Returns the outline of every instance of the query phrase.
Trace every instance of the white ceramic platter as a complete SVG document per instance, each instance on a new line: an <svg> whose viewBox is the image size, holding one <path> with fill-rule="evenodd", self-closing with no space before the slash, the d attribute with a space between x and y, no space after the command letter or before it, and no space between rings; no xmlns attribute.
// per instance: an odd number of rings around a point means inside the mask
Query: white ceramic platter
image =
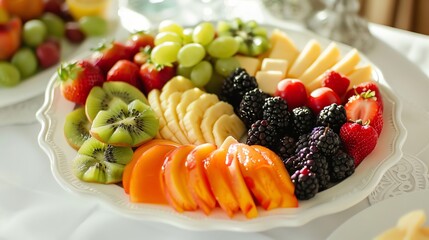
<svg viewBox="0 0 429 240"><path fill-rule="evenodd" d="M406 131L401 121L402 104L393 92L377 67L373 66L374 71L373 78L378 82L381 89L385 106L383 115L385 124L375 149L357 169L354 174L339 184L329 189L319 193L313 199L306 201L301 201L298 209L277 209L269 211L260 210L257 218L249 220L239 213L230 220L220 208L209 216L205 216L202 211L178 213L170 206L165 206L131 203L121 187L114 185L106 185L82 182L73 175L71 169L71 161L77 152L68 145L63 134L63 127L66 115L74 109L74 104L64 99L61 94L55 75L51 78L46 91L45 103L37 113L37 117L42 126L39 136L39 144L48 155L50 159L53 174L62 187L72 192L84 195L89 195L102 201L120 213L133 218L167 223L183 228L197 230L228 230L249 232L254 231L261 231L282 226L300 226L316 218L341 211L354 205L369 195L376 186L383 175L388 169L398 162L402 155L401 149L406 137ZM300 49L312 38L318 40L325 48L331 41L316 36L290 29L283 29L295 42ZM338 43L343 55L352 48ZM364 56L361 63L370 63Z"/></svg>
<svg viewBox="0 0 429 240"><path fill-rule="evenodd" d="M346 239L350 240L373 239L380 234L389 229L395 227L399 219L406 214L414 210L424 210L426 216L429 216L429 190L422 190L416 192L408 193L385 200L374 205L358 213L344 223L337 229L334 231L328 239L331 240L339 240ZM428 226L427 221L425 226Z"/></svg>

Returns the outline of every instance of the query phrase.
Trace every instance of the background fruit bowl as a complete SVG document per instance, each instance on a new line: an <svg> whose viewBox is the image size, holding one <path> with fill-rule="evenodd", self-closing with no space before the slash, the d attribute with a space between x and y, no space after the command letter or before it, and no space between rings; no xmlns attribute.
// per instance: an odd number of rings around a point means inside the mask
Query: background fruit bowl
<svg viewBox="0 0 429 240"><path fill-rule="evenodd" d="M356 170L354 174L342 182L333 187L318 194L312 200L301 201L298 209L278 209L267 211L261 210L258 218L250 220L239 214L230 220L222 210L218 209L209 216L205 216L202 211L178 213L169 206L130 203L127 196L120 186L93 184L80 181L72 174L71 161L75 155L75 150L68 145L63 134L63 128L66 115L76 106L62 97L55 75L51 78L46 93L45 103L37 113L37 117L42 126L39 136L39 143L51 160L53 174L62 187L69 191L84 195L88 195L101 199L110 207L127 216L143 220L158 221L193 230L211 230L260 231L282 226L299 226L318 217L340 211L352 206L368 196L378 183L384 173L400 159L402 155L401 149L406 137L406 131L400 119L402 106L390 87L377 67L373 65L373 78L378 82L382 92L385 106L383 114L385 125L376 148ZM297 44L301 49L308 40L313 38L326 46L330 41L317 36L288 29L283 29ZM338 43L342 52L347 52L351 48ZM371 63L363 57L363 63Z"/></svg>

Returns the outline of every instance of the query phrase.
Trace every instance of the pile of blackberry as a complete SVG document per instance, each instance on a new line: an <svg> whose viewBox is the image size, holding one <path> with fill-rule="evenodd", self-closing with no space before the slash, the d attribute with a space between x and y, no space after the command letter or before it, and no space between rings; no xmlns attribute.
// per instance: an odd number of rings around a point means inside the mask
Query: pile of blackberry
<svg viewBox="0 0 429 240"><path fill-rule="evenodd" d="M341 142L338 132L342 125L347 121L344 107L335 103L325 107L318 115L314 114L311 109L305 106L289 109L286 100L277 96L271 96L258 88L255 78L251 76L242 68L237 68L230 76L225 79L220 95L221 99L232 104L237 114L248 128L246 144L251 145L262 145L277 153L284 163L295 186L295 194L299 200L311 199L319 192L330 187L334 183L343 180L354 173L354 160L342 149Z"/></svg>

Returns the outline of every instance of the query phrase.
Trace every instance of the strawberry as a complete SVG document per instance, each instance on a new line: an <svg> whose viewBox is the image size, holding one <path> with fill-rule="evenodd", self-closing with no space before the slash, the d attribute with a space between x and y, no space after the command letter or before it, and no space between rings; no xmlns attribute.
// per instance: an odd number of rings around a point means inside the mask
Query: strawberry
<svg viewBox="0 0 429 240"><path fill-rule="evenodd" d="M373 121L376 116L382 112L378 103L375 97L375 91L369 91L350 97L348 102L344 105L346 112L347 120L352 121L356 121L360 120L364 123L369 123Z"/></svg>
<svg viewBox="0 0 429 240"><path fill-rule="evenodd" d="M107 74L107 78L106 81L121 81L126 82L138 88L139 80L139 66L132 62L128 60L119 60L109 71Z"/></svg>
<svg viewBox="0 0 429 240"><path fill-rule="evenodd" d="M379 89L376 83L374 82L364 82L362 83L354 86L348 91L347 92L344 99L345 103L349 100L348 99L354 95L364 93L362 92L366 92L369 90L374 91L376 99L380 106L381 110L383 110L383 103L381 94Z"/></svg>
<svg viewBox="0 0 429 240"><path fill-rule="evenodd" d="M346 92L350 84L350 80L346 77L335 71L330 71L326 72L324 77L322 80L322 86L325 87L331 88L338 96L343 97Z"/></svg>
<svg viewBox="0 0 429 240"><path fill-rule="evenodd" d="M125 45L119 42L113 41L109 43L102 43L101 45L94 49L93 48L94 52L91 57L91 61L95 66L99 67L105 75L113 66L116 62L123 59L130 60L131 56L130 52Z"/></svg>
<svg viewBox="0 0 429 240"><path fill-rule="evenodd" d="M64 97L68 100L74 102L78 104L84 105L87 97L92 87L97 86L101 86L105 80L99 68L87 61L83 60L61 66L58 71L58 75L61 81L61 91Z"/></svg>
<svg viewBox="0 0 429 240"><path fill-rule="evenodd" d="M378 135L376 131L372 126L364 124L363 126L360 122L350 122L343 124L340 130L340 137L348 154L354 158L356 168L363 160L367 156L372 152L376 145L378 139Z"/></svg>
<svg viewBox="0 0 429 240"><path fill-rule="evenodd" d="M128 49L129 50L131 55L133 56L139 52L147 46L151 47L152 49L154 46L154 36L144 31L140 31L131 35L125 43L125 45Z"/></svg>
<svg viewBox="0 0 429 240"><path fill-rule="evenodd" d="M144 92L147 94L148 93L153 89L160 89L164 86L166 82L173 78L176 73L176 71L174 67L164 66L160 65L156 65L152 63L149 61L142 65L140 69L140 77Z"/></svg>
<svg viewBox="0 0 429 240"><path fill-rule="evenodd" d="M380 135L382 130L383 126L384 123L382 114L380 114L382 113L378 114L374 117L373 121L368 125L372 126L375 129L378 134L379 135Z"/></svg>

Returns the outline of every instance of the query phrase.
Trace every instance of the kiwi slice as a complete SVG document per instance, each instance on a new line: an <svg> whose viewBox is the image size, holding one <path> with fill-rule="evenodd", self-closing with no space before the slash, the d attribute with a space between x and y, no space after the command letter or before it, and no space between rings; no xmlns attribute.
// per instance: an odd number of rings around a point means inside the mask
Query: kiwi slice
<svg viewBox="0 0 429 240"><path fill-rule="evenodd" d="M64 127L64 133L67 141L70 146L77 150L78 150L87 139L91 137L89 132L91 125L86 116L85 111L86 110L82 107L77 108L66 116Z"/></svg>
<svg viewBox="0 0 429 240"><path fill-rule="evenodd" d="M105 143L116 146L125 146L136 147L153 138L157 134L159 127L159 122L157 116L150 106L139 100L135 100L128 104L122 101L117 101L107 110L100 111L93 120L90 132L92 136Z"/></svg>
<svg viewBox="0 0 429 240"><path fill-rule="evenodd" d="M125 102L127 104L131 102L136 99L138 99L147 104L149 103L146 98L142 92L137 88L125 82L117 81L104 82L102 87L97 86L92 88L87 98L85 106L85 111L88 118L91 123L95 117L100 110L107 110L111 106L116 104L116 102L121 101Z"/></svg>
<svg viewBox="0 0 429 240"><path fill-rule="evenodd" d="M88 182L105 183L103 184L117 183L122 181L122 174L125 166L131 159L133 155L133 150L129 147L117 147L103 143L94 138L91 137L84 142L79 150L77 155L72 162L72 169L75 176L84 181Z"/></svg>

